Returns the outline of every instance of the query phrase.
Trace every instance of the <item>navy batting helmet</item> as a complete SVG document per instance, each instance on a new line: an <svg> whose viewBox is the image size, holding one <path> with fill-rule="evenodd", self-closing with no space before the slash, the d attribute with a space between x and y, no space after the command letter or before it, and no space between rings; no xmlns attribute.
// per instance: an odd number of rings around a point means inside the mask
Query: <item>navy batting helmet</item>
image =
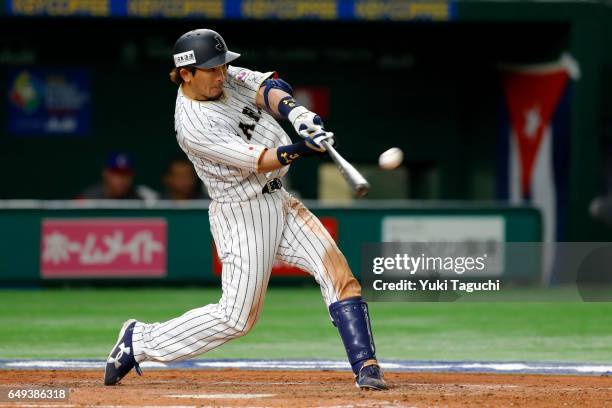
<svg viewBox="0 0 612 408"><path fill-rule="evenodd" d="M228 50L224 40L217 32L207 29L197 29L183 34L176 42L173 49L173 54L175 67L187 67L210 68L228 63L238 58L240 54Z"/></svg>

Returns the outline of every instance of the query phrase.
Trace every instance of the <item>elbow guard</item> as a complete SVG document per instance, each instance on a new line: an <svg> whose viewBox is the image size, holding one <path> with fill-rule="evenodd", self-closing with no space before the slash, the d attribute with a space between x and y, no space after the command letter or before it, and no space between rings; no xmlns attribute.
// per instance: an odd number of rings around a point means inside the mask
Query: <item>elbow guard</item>
<svg viewBox="0 0 612 408"><path fill-rule="evenodd" d="M265 86L264 93L264 98L265 106L269 109L271 109L269 103L268 95L271 89L278 89L283 91L293 96L293 89L290 84L280 78L276 79L270 78L264 81L261 85Z"/></svg>

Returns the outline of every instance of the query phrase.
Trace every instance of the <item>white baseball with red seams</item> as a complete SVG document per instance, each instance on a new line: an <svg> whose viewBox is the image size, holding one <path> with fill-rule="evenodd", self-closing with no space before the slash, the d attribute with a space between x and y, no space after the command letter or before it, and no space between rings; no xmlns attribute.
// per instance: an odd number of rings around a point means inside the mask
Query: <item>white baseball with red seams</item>
<svg viewBox="0 0 612 408"><path fill-rule="evenodd" d="M179 87L175 113L175 129L178 142L193 164L199 177L203 180L212 199L209 214L211 230L222 265L222 295L218 303L191 310L179 317L162 323L147 324L138 322L133 331L133 345L136 361L178 361L194 357L247 333L256 322L262 309L273 262L277 259L308 271L320 285L324 300L327 306L343 298L360 295L360 287L351 272L345 258L318 219L296 199L282 189L270 194L261 192L267 182L286 173L289 166L264 174L257 174L257 167L260 156L265 149L290 144L291 140L274 118L256 105L256 95L263 81L273 75L230 66L221 98L213 101L198 101L188 98ZM194 235L206 233L205 231L194 231ZM201 251L210 251L205 246Z"/></svg>

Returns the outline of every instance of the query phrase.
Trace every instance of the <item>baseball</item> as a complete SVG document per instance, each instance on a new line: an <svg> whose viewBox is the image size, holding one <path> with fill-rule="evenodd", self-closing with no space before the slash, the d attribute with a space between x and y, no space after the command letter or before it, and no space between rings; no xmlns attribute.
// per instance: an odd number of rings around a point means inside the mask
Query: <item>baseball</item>
<svg viewBox="0 0 612 408"><path fill-rule="evenodd" d="M387 170L391 170L396 168L402 163L403 159L403 154L402 150L396 147L392 147L384 152L379 156L379 166L383 169Z"/></svg>

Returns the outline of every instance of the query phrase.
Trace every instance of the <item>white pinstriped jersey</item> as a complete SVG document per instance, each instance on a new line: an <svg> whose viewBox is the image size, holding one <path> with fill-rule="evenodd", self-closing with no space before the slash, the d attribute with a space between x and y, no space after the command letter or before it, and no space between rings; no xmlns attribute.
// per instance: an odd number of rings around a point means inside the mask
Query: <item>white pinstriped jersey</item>
<svg viewBox="0 0 612 408"><path fill-rule="evenodd" d="M265 149L290 144L291 140L275 119L256 105L256 95L263 81L273 75L273 72L263 73L229 65L222 97L214 101L198 101L188 98L179 86L175 111L175 127L178 143L194 165L196 172L205 184L211 199L220 202L231 202L248 200L262 194L262 189L268 180L283 176L288 170L289 166L264 174L257 174L257 161Z"/></svg>

